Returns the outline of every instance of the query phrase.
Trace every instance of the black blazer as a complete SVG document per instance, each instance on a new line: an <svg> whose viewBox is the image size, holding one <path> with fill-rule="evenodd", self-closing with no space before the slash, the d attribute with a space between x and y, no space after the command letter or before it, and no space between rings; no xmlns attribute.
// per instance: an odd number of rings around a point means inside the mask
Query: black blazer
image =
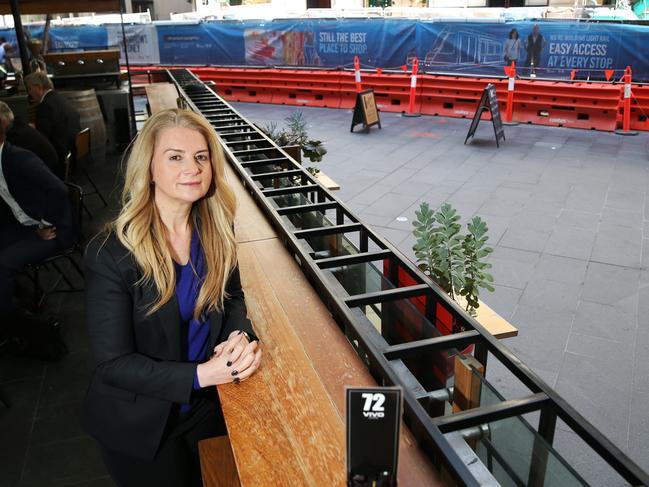
<svg viewBox="0 0 649 487"><path fill-rule="evenodd" d="M36 129L46 136L56 150L60 161L64 159L68 152L73 151L76 136L80 130L80 117L78 113L67 99L55 91L51 91L46 94L41 102L37 107L36 116Z"/></svg>
<svg viewBox="0 0 649 487"><path fill-rule="evenodd" d="M66 185L48 169L42 161L30 151L17 147L5 142L2 152L1 166L9 191L20 207L26 214L37 221L44 220L57 226L57 239L65 249L72 246L76 240L78 229L73 214ZM13 225L17 222L9 206L0 197L0 227L7 225Z"/></svg>
<svg viewBox="0 0 649 487"><path fill-rule="evenodd" d="M112 233L105 242L105 235L101 235L92 240L88 246L85 257L86 272L85 277L86 314L95 367L82 412L82 424L85 430L105 448L145 459L153 459L161 442L163 432L174 403L189 403L192 393L196 363L182 362L181 320L176 295L155 313L147 317L146 311L157 295L153 285L136 285L142 275L132 255ZM241 287L239 271L235 268L226 285L230 297L224 302L224 312L215 312L210 315L211 328L208 349L227 339L232 331L240 329L253 334L251 323L247 318L243 291Z"/></svg>
<svg viewBox="0 0 649 487"><path fill-rule="evenodd" d="M6 133L7 141L14 145L28 150L32 152L57 176L63 180L64 174L64 168L55 149L46 137L40 132L26 123L18 117L16 117L11 127Z"/></svg>

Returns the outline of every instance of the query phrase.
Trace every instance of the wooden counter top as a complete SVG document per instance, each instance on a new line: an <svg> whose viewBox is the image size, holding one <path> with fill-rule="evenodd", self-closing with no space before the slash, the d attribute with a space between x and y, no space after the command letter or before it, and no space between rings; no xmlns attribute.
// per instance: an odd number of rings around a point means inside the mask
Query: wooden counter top
<svg viewBox="0 0 649 487"><path fill-rule="evenodd" d="M219 392L241 486L280 485L303 485L342 486L346 484L344 400L345 386L377 386L375 382L296 263L233 172L227 167L228 178L236 191L239 206L235 226L239 249L239 263L248 311L264 351L262 365L255 375L241 384L219 386ZM429 461L418 448L408 429L402 424L398 479L400 486L442 485Z"/></svg>

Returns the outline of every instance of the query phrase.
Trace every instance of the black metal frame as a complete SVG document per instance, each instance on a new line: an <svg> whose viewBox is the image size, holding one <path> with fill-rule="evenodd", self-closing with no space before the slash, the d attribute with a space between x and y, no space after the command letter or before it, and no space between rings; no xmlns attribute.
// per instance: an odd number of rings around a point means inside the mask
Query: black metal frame
<svg viewBox="0 0 649 487"><path fill-rule="evenodd" d="M247 189L278 232L287 248L296 258L303 271L351 341L356 341L367 357L371 371L384 385L398 385L404 388L404 419L426 453L461 485L477 486L478 482L444 436L446 432L535 411L542 411L538 431L548 443L552 443L556 419L560 418L627 481L633 485L649 485L649 476L492 335L453 301L394 246L360 221L345 204L337 199L307 171L187 69L174 69L166 71L191 110L205 114L223 143L225 155ZM431 396L408 369L401 359L428 354L434 351L462 348L471 344L475 345L474 356L485 365L489 352L531 391L530 396L443 417L431 418L421 401ZM399 299L433 295L451 313L460 331L450 335L389 346L364 316L359 307ZM344 295L325 273L332 267L387 259L397 263L409 274L416 277L414 285L359 295ZM305 238L323 235L343 235L351 232L359 233L358 254L316 259L302 243ZM320 210L336 210L336 220L332 225L295 231L281 216ZM302 205L276 208L270 200L274 195L315 194L318 201ZM261 188L261 179L274 179L284 177L300 178L299 186ZM272 175L251 174L245 169L282 163L282 170ZM230 136L251 137L248 141L227 141ZM250 154L270 157L244 160ZM246 145L254 146L234 151L230 147ZM370 240L379 250L368 250ZM224 115L211 116L215 108ZM345 217L353 223L344 223Z"/></svg>

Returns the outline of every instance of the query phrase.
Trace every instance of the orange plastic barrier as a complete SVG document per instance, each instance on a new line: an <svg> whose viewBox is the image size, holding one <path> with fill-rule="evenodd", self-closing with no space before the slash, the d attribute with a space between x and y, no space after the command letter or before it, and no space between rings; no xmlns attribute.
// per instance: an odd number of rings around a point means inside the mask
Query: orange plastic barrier
<svg viewBox="0 0 649 487"><path fill-rule="evenodd" d="M212 81L216 83L219 94L229 101L234 101L264 103L273 103L272 98L273 93L271 83L269 79L269 70L257 68L226 68L205 67L203 68L195 68L191 70L203 81Z"/></svg>
<svg viewBox="0 0 649 487"><path fill-rule="evenodd" d="M607 131L614 131L617 125L617 119L620 91L619 86L605 83L575 82L574 83L530 80L520 80L516 84L514 107L514 120L523 123L528 123Z"/></svg>
<svg viewBox="0 0 649 487"><path fill-rule="evenodd" d="M228 100L250 102L349 109L354 107L356 94L355 71L300 69L248 68L230 67L196 67L191 70L204 81L213 81L219 94ZM519 79L514 84L512 118L514 122L611 131L622 125L622 85L602 82L572 82ZM507 112L508 78L487 78L418 74L413 105L413 112L429 115L466 118L472 117L485 86L490 82L496 86L502 113ZM411 87L410 73L393 73L362 71L362 89L374 89L378 109L387 112L405 113L408 109ZM649 130L649 87L633 85L631 108L631 130ZM136 76L151 76L150 72L164 67L131 67Z"/></svg>
<svg viewBox="0 0 649 487"><path fill-rule="evenodd" d="M335 71L318 71L278 69L272 69L271 76L275 89L273 96L273 103L292 105L335 108L340 108L340 86L339 73Z"/></svg>
<svg viewBox="0 0 649 487"><path fill-rule="evenodd" d="M630 120L631 130L649 131L649 86L645 85L634 85L632 89L631 106L631 115ZM621 98L620 103L620 110L621 112L623 102Z"/></svg>
<svg viewBox="0 0 649 487"><path fill-rule="evenodd" d="M469 118L473 116L485 86L490 83L495 83L502 111L504 109L502 102L505 98L498 80L483 78L473 78L453 76L437 76L425 75L420 77L421 95L421 113L427 115L434 115L459 118ZM488 118L488 112L485 112L484 118Z"/></svg>
<svg viewBox="0 0 649 487"><path fill-rule="evenodd" d="M300 70L292 69L234 68L223 68L208 67L191 69L202 81L212 81L216 83L218 93L227 100L235 101L335 108L340 108L340 88L338 71L330 71Z"/></svg>
<svg viewBox="0 0 649 487"><path fill-rule="evenodd" d="M399 113L407 111L409 102L411 83L409 74L403 73L390 73L362 72L362 85L363 89L373 89L377 106L381 111ZM342 95L341 108L353 108L355 101L355 83L354 72L340 72L341 78ZM419 112L421 105L420 88L418 87L416 92L417 96L414 106L414 111Z"/></svg>
<svg viewBox="0 0 649 487"><path fill-rule="evenodd" d="M528 80L517 80L515 86L515 97L513 101L513 121L525 123L611 131L615 130L617 121L617 109L619 102L619 88L614 85L599 83L574 83ZM422 114L467 118L472 117L483 90L488 83L493 83L496 87L501 111L505 114L507 107L508 79L474 78L443 76L424 76L422 91Z"/></svg>

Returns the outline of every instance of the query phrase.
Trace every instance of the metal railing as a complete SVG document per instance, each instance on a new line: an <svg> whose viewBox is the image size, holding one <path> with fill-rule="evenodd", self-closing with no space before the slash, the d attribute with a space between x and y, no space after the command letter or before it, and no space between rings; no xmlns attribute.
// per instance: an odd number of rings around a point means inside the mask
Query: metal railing
<svg viewBox="0 0 649 487"><path fill-rule="evenodd" d="M386 385L398 385L404 389L404 419L423 449L438 467L442 467L461 485L476 486L481 484L450 442L452 435L460 431L532 412L540 412L537 433L552 446L557 419L563 420L572 430L622 477L632 485L649 485L649 476L474 319L463 310L398 250L364 223L309 172L187 69L170 69L167 73L189 108L203 115L211 124L222 142L226 156L238 175L326 305L379 382ZM479 407L450 415L431 414L431 399L442 396L443 389L430 389L430 382L416 375L416 360L431 360L452 349L461 350L474 345L474 357L486 366L488 354L504 365L530 391L528 396ZM389 306L400 302L419 306L428 322L439 323L443 312L453 318L452 334L422 333L417 336L401 336L391 344L367 316L377 312L388 313ZM359 293L350 293L336 271L379 261L384 269L379 290L369 289ZM546 466L542 460L541 465L531 469L526 485L543 485ZM541 447L534 441L534 453Z"/></svg>

